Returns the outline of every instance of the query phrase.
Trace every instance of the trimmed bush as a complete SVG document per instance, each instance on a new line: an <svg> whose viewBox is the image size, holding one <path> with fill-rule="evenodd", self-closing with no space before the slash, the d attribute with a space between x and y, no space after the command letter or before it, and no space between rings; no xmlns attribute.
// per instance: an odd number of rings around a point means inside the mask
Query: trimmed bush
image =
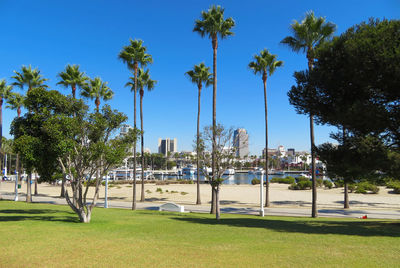
<svg viewBox="0 0 400 268"><path fill-rule="evenodd" d="M377 194L379 192L379 188L375 185L372 184L368 182L361 182L357 184L356 187L355 193L360 193L365 194L370 192L374 194Z"/></svg>
<svg viewBox="0 0 400 268"><path fill-rule="evenodd" d="M302 176L300 176L296 178L296 182L298 183L302 181L310 181L310 179L306 177Z"/></svg>
<svg viewBox="0 0 400 268"><path fill-rule="evenodd" d="M312 182L310 181L299 181L298 183L294 183L289 186L288 188L292 190L304 190L311 189L312 186Z"/></svg>
<svg viewBox="0 0 400 268"><path fill-rule="evenodd" d="M273 183L290 184L295 183L295 178L291 176L290 176L283 178L278 177L274 177L269 181L272 183Z"/></svg>
<svg viewBox="0 0 400 268"><path fill-rule="evenodd" d="M355 191L356 187L356 185L354 184L348 184L348 190L352 193Z"/></svg>
<svg viewBox="0 0 400 268"><path fill-rule="evenodd" d="M323 180L323 186L324 184L325 188L332 189L333 187L333 183L331 181L327 180Z"/></svg>
<svg viewBox="0 0 400 268"><path fill-rule="evenodd" d="M317 188L318 187L322 187L323 185L323 179L316 179Z"/></svg>
<svg viewBox="0 0 400 268"><path fill-rule="evenodd" d="M254 178L253 180L252 178L251 184L254 185L260 184L260 180L256 178Z"/></svg>
<svg viewBox="0 0 400 268"><path fill-rule="evenodd" d="M339 188L344 187L344 181L341 179L335 179L334 182L336 188Z"/></svg>

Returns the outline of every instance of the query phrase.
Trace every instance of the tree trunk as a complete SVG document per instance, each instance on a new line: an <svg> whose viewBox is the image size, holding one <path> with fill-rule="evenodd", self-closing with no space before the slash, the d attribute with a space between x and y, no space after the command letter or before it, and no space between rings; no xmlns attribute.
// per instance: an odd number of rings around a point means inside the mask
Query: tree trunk
<svg viewBox="0 0 400 268"><path fill-rule="evenodd" d="M77 98L75 97L76 95L76 85L73 85L71 86L72 90L73 99Z"/></svg>
<svg viewBox="0 0 400 268"><path fill-rule="evenodd" d="M213 186L211 186L212 195L211 206L210 214L216 214L216 202L215 187Z"/></svg>
<svg viewBox="0 0 400 268"><path fill-rule="evenodd" d="M134 156L133 173L133 193L132 210L136 210L136 139L134 142L134 147L133 152ZM134 129L136 132L136 102L137 82L138 63L134 62L134 84L135 82L134 89Z"/></svg>
<svg viewBox="0 0 400 268"><path fill-rule="evenodd" d="M217 178L215 177L217 173L215 169L216 167L216 105L217 83L217 56L218 40L216 35L212 37L213 57L213 110L212 131L212 181L214 182ZM216 206L214 204L216 200L215 195L215 190L213 186L213 195L214 199L212 203L212 212L215 213Z"/></svg>
<svg viewBox="0 0 400 268"><path fill-rule="evenodd" d="M349 203L348 188L348 184L345 180L344 185L344 209L348 209L349 207Z"/></svg>
<svg viewBox="0 0 400 268"><path fill-rule="evenodd" d="M15 194L14 201L18 201L19 197L18 199L18 187L19 181L21 177L21 172L19 166L19 155L17 152L16 161L16 168L15 166L16 173L16 177L15 190Z"/></svg>
<svg viewBox="0 0 400 268"><path fill-rule="evenodd" d="M199 146L200 142L200 132L199 128L200 122L200 110L201 104L200 106L201 95L201 91L202 87L201 83L199 83L198 88L198 106L197 125L197 198L196 203L197 205L201 204L200 193L200 180L199 182L200 176L200 162L199 160L200 150Z"/></svg>
<svg viewBox="0 0 400 268"><path fill-rule="evenodd" d="M312 217L314 218L318 217L317 204L317 195L316 174L315 157L315 153L314 146L315 148L314 139L314 124L313 115L310 115L310 136L311 144L312 172Z"/></svg>
<svg viewBox="0 0 400 268"><path fill-rule="evenodd" d="M219 185L215 187L215 195L216 205L215 203L216 209L216 220L219 220L220 218L220 213L219 198Z"/></svg>
<svg viewBox="0 0 400 268"><path fill-rule="evenodd" d="M144 187L144 145L143 118L143 97L144 93L142 88L140 91L140 110L141 128L141 167L142 165L141 174L141 179L142 183L141 186L141 202L144 202L145 200Z"/></svg>
<svg viewBox="0 0 400 268"><path fill-rule="evenodd" d="M62 179L61 190L60 197L64 198L65 196L65 187L66 179L64 175Z"/></svg>
<svg viewBox="0 0 400 268"><path fill-rule="evenodd" d="M38 188L37 190L38 186L37 179L38 179L36 175L35 178L35 186L34 195L37 196L38 194Z"/></svg>
<svg viewBox="0 0 400 268"><path fill-rule="evenodd" d="M312 217L314 218L318 217L317 204L317 195L316 180L316 176L315 155L315 151L314 126L314 122L313 115L314 114L310 113L310 136L311 144L312 172ZM309 71L313 70L313 61L314 61L312 53L312 47L308 47L307 51L307 55Z"/></svg>
<svg viewBox="0 0 400 268"><path fill-rule="evenodd" d="M266 83L267 81L267 75L265 71L263 75L264 94L265 114L265 146L266 150L265 157L265 164L266 180L265 187L266 185L265 205L265 207L270 207L269 193L269 189L268 170L268 124L267 95ZM261 179L263 179L262 174L261 175Z"/></svg>
<svg viewBox="0 0 400 268"><path fill-rule="evenodd" d="M27 190L26 201L27 203L31 203L32 202L31 189L31 182L32 176L31 172L28 173L27 184Z"/></svg>

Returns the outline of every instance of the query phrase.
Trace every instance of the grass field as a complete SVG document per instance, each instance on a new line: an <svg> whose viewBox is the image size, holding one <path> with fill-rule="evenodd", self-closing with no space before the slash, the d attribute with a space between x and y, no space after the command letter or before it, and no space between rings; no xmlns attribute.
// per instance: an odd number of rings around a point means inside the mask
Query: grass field
<svg viewBox="0 0 400 268"><path fill-rule="evenodd" d="M324 266L345 267L398 267L400 262L400 223L396 221L380 221L376 220L275 217L261 217L223 214L220 221L216 222L211 215L190 213L182 214L151 211L135 211L119 209L95 208L90 225L79 223L69 207L43 204L27 204L22 202L0 201L0 267L124 267L128 266L145 267L306 267Z"/></svg>

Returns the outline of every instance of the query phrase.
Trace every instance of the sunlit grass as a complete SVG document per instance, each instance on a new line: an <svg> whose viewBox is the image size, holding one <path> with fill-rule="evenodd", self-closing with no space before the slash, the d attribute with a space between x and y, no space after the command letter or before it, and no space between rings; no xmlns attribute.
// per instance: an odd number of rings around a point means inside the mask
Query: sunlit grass
<svg viewBox="0 0 400 268"><path fill-rule="evenodd" d="M91 224L79 223L75 214L66 206L39 204L28 204L21 202L0 201L0 267L86 267L90 266L111 267L137 266L142 267L257 267L330 266L353 267L396 267L400 261L400 225L398 221L380 221L376 220L275 217L265 217L233 215L223 214L220 221L216 222L212 215L188 213L183 214L152 211L135 211L120 209L109 209L95 208Z"/></svg>

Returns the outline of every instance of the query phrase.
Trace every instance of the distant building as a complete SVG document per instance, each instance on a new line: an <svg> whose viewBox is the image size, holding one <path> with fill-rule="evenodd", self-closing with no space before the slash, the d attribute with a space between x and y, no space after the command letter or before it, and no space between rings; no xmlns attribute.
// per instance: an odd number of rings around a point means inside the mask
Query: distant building
<svg viewBox="0 0 400 268"><path fill-rule="evenodd" d="M234 131L233 144L234 147L236 151L236 157L243 158L249 155L249 145L248 141L249 137L246 130L244 129L238 129Z"/></svg>
<svg viewBox="0 0 400 268"><path fill-rule="evenodd" d="M129 130L134 128L132 127L131 126L127 124L123 124L120 129L120 132L118 136L117 137L121 138L128 134ZM134 149L134 145L133 143L129 149L128 148L129 153L133 154Z"/></svg>
<svg viewBox="0 0 400 268"><path fill-rule="evenodd" d="M175 153L177 152L177 140L176 138L172 139L166 138L168 139L163 139L159 138L158 141L158 153L162 154L165 156L169 155L168 154L168 152Z"/></svg>
<svg viewBox="0 0 400 268"><path fill-rule="evenodd" d="M295 149L293 148L289 148L287 151L287 155L290 156L295 156Z"/></svg>
<svg viewBox="0 0 400 268"><path fill-rule="evenodd" d="M268 156L271 157L276 157L277 155L277 151L278 153L277 149L272 149L268 148ZM264 159L265 155L265 150L266 152L265 147L262 152L262 156Z"/></svg>

